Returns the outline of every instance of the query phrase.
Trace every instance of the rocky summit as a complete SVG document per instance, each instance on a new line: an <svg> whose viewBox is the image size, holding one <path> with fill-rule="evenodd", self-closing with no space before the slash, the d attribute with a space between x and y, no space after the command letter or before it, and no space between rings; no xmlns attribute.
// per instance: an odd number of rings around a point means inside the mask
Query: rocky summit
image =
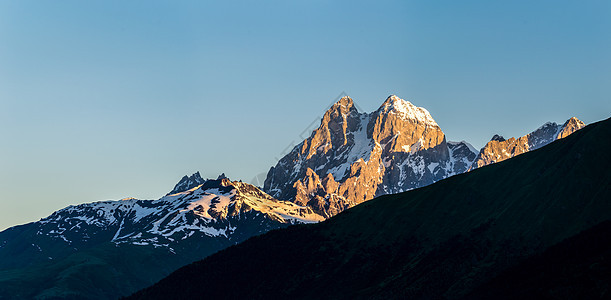
<svg viewBox="0 0 611 300"><path fill-rule="evenodd" d="M275 198L292 201L300 205L312 207L315 212L327 218L353 206L380 195L397 193L428 185L445 178L512 157L525 152L539 148L583 128L586 124L573 117L562 125L547 123L533 132L520 138L507 140L496 134L484 148L478 151L465 141L456 142L447 141L445 135L428 111L396 96L391 94L377 110L371 113L359 112L350 97L343 97L325 113L318 128L306 139L296 146L273 167L269 170L263 189Z"/></svg>
<svg viewBox="0 0 611 300"><path fill-rule="evenodd" d="M524 136L517 138L504 139L502 136L496 135L482 148L476 159L472 164L471 169L482 167L494 163L499 162L526 152L537 149L548 144L553 141L566 137L576 131L586 126L583 122L573 117L561 125L551 122L545 124L536 130Z"/></svg>
<svg viewBox="0 0 611 300"><path fill-rule="evenodd" d="M181 192L186 191L199 185L203 184L205 181L201 176L199 172L197 172L190 176L185 175L175 186L172 191L170 191L167 195L173 194Z"/></svg>
<svg viewBox="0 0 611 300"><path fill-rule="evenodd" d="M392 95L375 111L371 113L358 112L351 97L343 97L324 114L319 127L312 132L311 136L295 147L273 167L269 171L263 188L266 192L279 199L290 200L300 205L309 206L316 212L326 217L332 216L350 207L380 195L400 192L427 185L452 175L465 172L476 158L477 152L466 142L447 142L445 135L428 111L396 96Z"/></svg>

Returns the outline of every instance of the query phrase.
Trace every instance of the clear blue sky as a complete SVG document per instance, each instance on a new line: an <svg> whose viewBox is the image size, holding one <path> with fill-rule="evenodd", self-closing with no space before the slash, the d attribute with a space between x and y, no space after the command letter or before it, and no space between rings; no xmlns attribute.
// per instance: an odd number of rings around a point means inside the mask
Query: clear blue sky
<svg viewBox="0 0 611 300"><path fill-rule="evenodd" d="M373 111L392 93L428 109L450 140L467 140L479 149L495 132L508 137L525 134L547 121L563 122L573 115L588 123L609 117L611 110L611 1L217 1L0 1L0 229L36 220L70 204L128 197L155 199L168 192L182 176L199 170L204 177L215 177L223 171L233 179L248 181L270 168L284 149L321 116L337 95L346 91L364 111Z"/></svg>

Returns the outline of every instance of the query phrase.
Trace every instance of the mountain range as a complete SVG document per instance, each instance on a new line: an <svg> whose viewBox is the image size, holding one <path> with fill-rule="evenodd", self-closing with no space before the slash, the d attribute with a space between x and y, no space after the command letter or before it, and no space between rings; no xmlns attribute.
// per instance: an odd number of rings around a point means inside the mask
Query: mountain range
<svg viewBox="0 0 611 300"><path fill-rule="evenodd" d="M72 298L81 297L102 298L117 297L154 283L174 269L258 234L297 223L310 223L322 221L322 217L312 212L312 208L299 206L291 202L276 200L250 184L230 180L222 175L214 180L203 180L198 172L182 179L169 194L157 200L139 200L131 198L115 201L104 201L71 206L58 211L40 221L10 228L0 233L0 288L0 298L51 298L55 297ZM152 264L148 263L147 273L135 275L145 257L154 257L156 261ZM140 256L137 260L124 260L120 257ZM83 274L92 275L87 282L83 284ZM91 289L99 292L91 295Z"/></svg>
<svg viewBox="0 0 611 300"><path fill-rule="evenodd" d="M377 110L371 113L358 112L351 97L343 97L324 114L319 127L312 132L311 136L296 146L273 167L269 170L263 190L275 198L313 207L314 211L326 217L335 215L348 208L381 195L397 193L428 185L439 180L512 157L541 147L566 136L584 127L584 123L573 117L562 125L547 123L533 132L517 139L511 137L508 141L496 134L478 153L469 143L446 141L445 135L428 111L391 94Z"/></svg>
<svg viewBox="0 0 611 300"><path fill-rule="evenodd" d="M496 135L481 149L477 157L470 167L473 169L484 166L507 159L526 152L537 149L550 143L558 139L563 138L584 127L585 124L573 116L562 125L551 122L545 124L536 130L524 136L517 138L504 139L502 136Z"/></svg>
<svg viewBox="0 0 611 300"><path fill-rule="evenodd" d="M263 233L297 224L319 223L376 197L417 189L465 172L476 173L477 169L542 147L556 140L565 138L586 125L573 117L561 125L548 123L524 137L505 139L496 135L479 152L466 142L447 142L445 135L427 110L393 95L387 98L379 109L371 113L359 112L350 97L343 97L325 113L318 128L270 169L262 189L240 181L231 181L223 174L215 179L203 179L199 173L183 177L168 194L156 200L123 199L118 201L104 201L70 206L36 222L10 228L0 233L0 298L110 298L127 295L154 283L178 268Z"/></svg>
<svg viewBox="0 0 611 300"><path fill-rule="evenodd" d="M378 197L349 209L321 223L289 227L252 238L178 270L151 287L137 293L127 299L199 298L204 293L206 298L244 299L490 299L515 297L533 299L582 299L608 299L609 295L609 257L611 249L609 240L598 240L610 236L608 222L611 218L611 158L606 151L611 145L611 118L588 126L563 139L508 160L445 179L431 185L406 192ZM556 274L541 275L556 270Z"/></svg>

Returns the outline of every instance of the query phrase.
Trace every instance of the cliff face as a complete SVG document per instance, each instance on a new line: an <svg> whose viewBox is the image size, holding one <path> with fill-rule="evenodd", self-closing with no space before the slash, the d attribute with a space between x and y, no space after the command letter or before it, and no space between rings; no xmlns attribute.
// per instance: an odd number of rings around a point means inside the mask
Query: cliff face
<svg viewBox="0 0 611 300"><path fill-rule="evenodd" d="M400 192L428 185L444 178L507 159L541 147L557 139L565 137L584 127L584 123L573 117L562 125L547 123L530 134L517 138L505 139L497 134L479 152L466 142L447 142L444 133L426 109L415 106L411 103L392 95L373 113L358 112L350 96L342 98L325 113L318 128L306 139L269 170L263 189L277 199L293 201L299 205L312 207L315 212L325 217L333 216L348 208L380 195Z"/></svg>
<svg viewBox="0 0 611 300"><path fill-rule="evenodd" d="M564 123L559 131L556 136L556 139L559 139L564 138L578 130L581 129L586 126L583 122L574 117L572 117Z"/></svg>
<svg viewBox="0 0 611 300"><path fill-rule="evenodd" d="M418 107L393 95L388 98L374 113L362 113L357 111L351 98L347 97L342 98L325 113L318 128L305 140L279 161L277 165L271 168L264 185L264 190L278 199L293 201L298 204L311 206L316 212L326 217L332 216L350 207L379 195L404 191L426 185L455 174L465 172L475 159L476 152L465 142L448 144L442 131L426 109Z"/></svg>
<svg viewBox="0 0 611 300"><path fill-rule="evenodd" d="M517 138L511 138L507 140L500 136L496 135L481 150L476 159L472 164L471 169L482 167L494 163L499 162L523 153L540 148L558 139L564 138L569 135L585 126L585 124L574 117L566 121L562 126L555 123L548 122L536 130L524 136Z"/></svg>

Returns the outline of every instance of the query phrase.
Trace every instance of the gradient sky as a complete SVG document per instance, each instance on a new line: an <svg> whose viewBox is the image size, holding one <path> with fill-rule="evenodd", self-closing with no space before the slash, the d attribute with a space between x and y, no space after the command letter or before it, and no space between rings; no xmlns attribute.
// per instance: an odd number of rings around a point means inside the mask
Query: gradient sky
<svg viewBox="0 0 611 300"><path fill-rule="evenodd" d="M548 121L562 122L574 115L588 124L609 117L611 110L611 1L217 1L6 1L0 3L0 229L36 220L68 205L128 197L153 200L167 193L182 176L200 170L203 177L215 177L224 171L231 179L249 181L270 168L291 143L299 143L303 131L309 132L337 96L345 91L363 111L374 111L390 93L427 108L450 140L467 140L480 149L496 132L507 137L526 134Z"/></svg>

